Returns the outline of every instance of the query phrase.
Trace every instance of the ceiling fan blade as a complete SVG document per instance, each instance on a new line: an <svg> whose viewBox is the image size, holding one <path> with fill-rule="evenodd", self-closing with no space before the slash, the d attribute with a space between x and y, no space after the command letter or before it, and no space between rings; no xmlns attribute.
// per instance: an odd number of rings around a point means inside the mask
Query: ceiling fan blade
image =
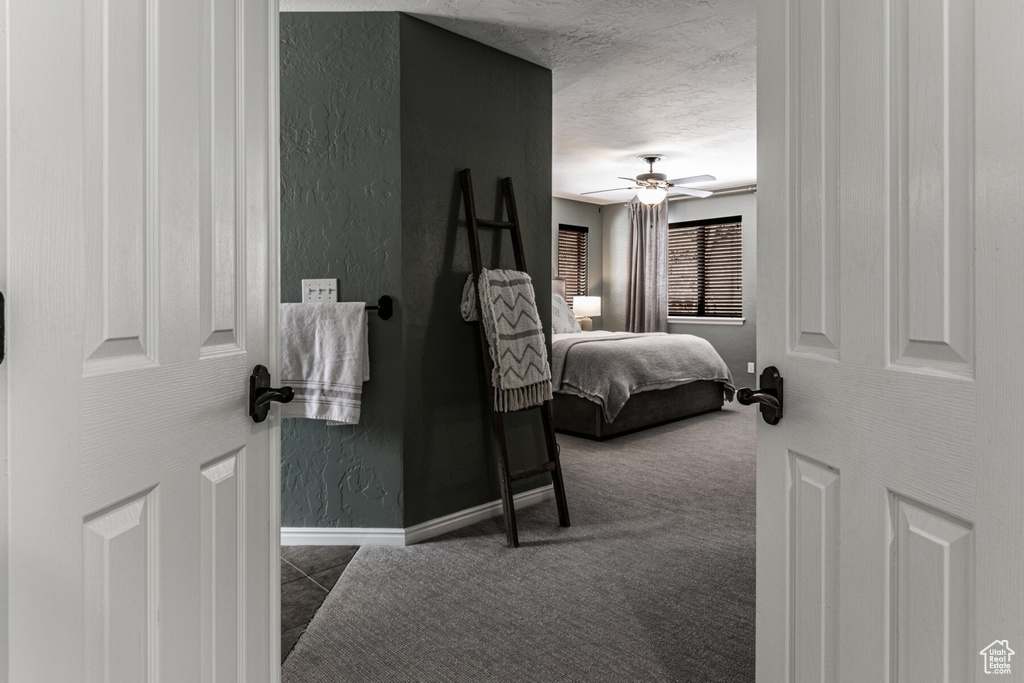
<svg viewBox="0 0 1024 683"><path fill-rule="evenodd" d="M624 177L616 177L619 179L628 180L626 181L632 182L636 182L636 178Z"/></svg>
<svg viewBox="0 0 1024 683"><path fill-rule="evenodd" d="M581 195L586 195L606 192L628 190L638 189L634 187L626 187L624 188L614 188L596 191L583 192Z"/></svg>
<svg viewBox="0 0 1024 683"><path fill-rule="evenodd" d="M710 196L713 193L710 191L678 186L675 186L669 189L671 193L666 196L670 197L687 195L702 198Z"/></svg>
<svg viewBox="0 0 1024 683"><path fill-rule="evenodd" d="M683 185L702 182L708 182L716 180L715 176L705 174L702 175L680 178L667 181L673 185Z"/></svg>

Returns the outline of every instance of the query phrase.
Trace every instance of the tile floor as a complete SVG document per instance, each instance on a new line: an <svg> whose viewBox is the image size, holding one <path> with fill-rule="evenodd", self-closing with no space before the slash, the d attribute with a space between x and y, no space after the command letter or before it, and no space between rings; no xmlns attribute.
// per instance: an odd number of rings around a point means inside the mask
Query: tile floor
<svg viewBox="0 0 1024 683"><path fill-rule="evenodd" d="M286 546L281 548L281 650L283 662L358 549L350 546Z"/></svg>

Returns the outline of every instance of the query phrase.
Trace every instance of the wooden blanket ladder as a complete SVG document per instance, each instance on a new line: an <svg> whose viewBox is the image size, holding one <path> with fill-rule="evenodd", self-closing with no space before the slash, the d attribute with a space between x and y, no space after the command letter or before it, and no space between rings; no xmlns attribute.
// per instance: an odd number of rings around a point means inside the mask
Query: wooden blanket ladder
<svg viewBox="0 0 1024 683"><path fill-rule="evenodd" d="M496 411L493 404L492 370L493 366L482 321L477 324L485 369L486 399L490 405L492 427L496 449L496 456L508 547L518 547L519 543L515 509L512 491L512 482L547 473L551 475L560 525L564 527L570 526L570 521L552 415L552 400L547 401L536 407L541 413L546 443L547 461L534 467L518 471L510 471L503 418L503 413ZM516 269L523 272L527 272L520 228L511 178L504 178L502 185L507 221L481 219L477 217L470 169L461 171L461 182L470 244L474 282L478 282L483 267L480 247L479 228L507 230L511 233Z"/></svg>

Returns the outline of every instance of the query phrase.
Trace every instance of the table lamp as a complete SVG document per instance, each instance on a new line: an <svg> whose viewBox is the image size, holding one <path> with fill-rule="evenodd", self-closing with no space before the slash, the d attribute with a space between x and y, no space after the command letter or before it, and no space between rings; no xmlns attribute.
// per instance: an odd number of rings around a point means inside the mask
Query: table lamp
<svg viewBox="0 0 1024 683"><path fill-rule="evenodd" d="M601 315L601 297L595 296L575 296L573 299L573 312L583 331L592 331L592 321L591 316L597 317Z"/></svg>

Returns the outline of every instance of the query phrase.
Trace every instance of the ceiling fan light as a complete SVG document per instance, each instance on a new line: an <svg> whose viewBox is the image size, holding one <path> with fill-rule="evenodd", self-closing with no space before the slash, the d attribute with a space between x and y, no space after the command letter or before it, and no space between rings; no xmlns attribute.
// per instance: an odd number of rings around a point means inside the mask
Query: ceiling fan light
<svg viewBox="0 0 1024 683"><path fill-rule="evenodd" d="M667 190L664 188L639 188L636 193L636 196L639 201L647 205L656 205L662 202L667 195Z"/></svg>

